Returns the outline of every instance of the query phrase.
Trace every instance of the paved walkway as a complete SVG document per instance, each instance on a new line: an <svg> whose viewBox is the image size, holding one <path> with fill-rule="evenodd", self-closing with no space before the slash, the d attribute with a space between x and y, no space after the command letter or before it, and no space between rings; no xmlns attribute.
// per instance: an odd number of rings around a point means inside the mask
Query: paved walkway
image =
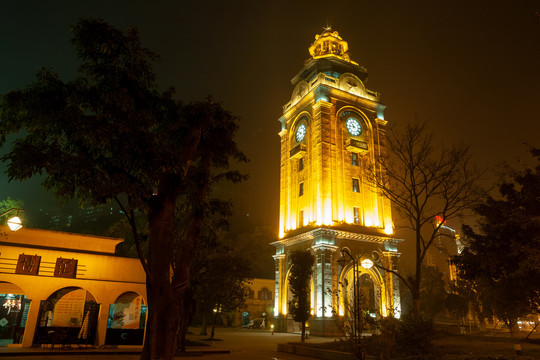
<svg viewBox="0 0 540 360"><path fill-rule="evenodd" d="M217 328L215 338L222 341L203 341L208 336L199 336L199 328L189 328L193 333L188 335L188 339L197 342L208 344L210 346L191 346L187 348L190 356L212 360L301 360L305 360L310 358L292 354L280 353L276 352L276 344L300 341L300 334L280 333L272 335L270 331L225 328ZM0 347L0 359L29 360L51 360L68 357L72 360L135 360L139 358L139 354L133 349L82 349L74 348L70 350L30 348ZM305 341L310 342L324 342L330 341L334 339L313 337ZM176 359L183 359L188 356L177 356Z"/></svg>

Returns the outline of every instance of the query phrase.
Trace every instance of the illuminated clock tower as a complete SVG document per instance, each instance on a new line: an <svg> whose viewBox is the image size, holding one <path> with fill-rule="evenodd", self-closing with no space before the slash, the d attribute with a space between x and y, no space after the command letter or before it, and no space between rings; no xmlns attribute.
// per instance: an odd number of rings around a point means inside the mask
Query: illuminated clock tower
<svg viewBox="0 0 540 360"><path fill-rule="evenodd" d="M329 28L315 37L315 41L309 48L310 58L292 81L294 88L291 99L283 108L283 115L279 120L281 124L280 196L279 241L272 243L276 248L275 262L276 268L275 314L277 331L291 331L295 325L287 314L288 301L292 298L287 284L290 265L288 254L297 249L309 249L316 257L311 293L312 318L309 322L312 333L330 332L333 321L328 321L334 315L349 316L351 300L356 294L363 299L363 306L375 317L401 314L397 276L381 269L395 269L399 256L397 245L400 240L392 237L393 227L390 203L370 179L370 174L381 176L377 161L385 152L385 129L387 122L384 118L385 106L380 103L380 94L366 88L367 70L350 59L347 44L338 33Z"/></svg>

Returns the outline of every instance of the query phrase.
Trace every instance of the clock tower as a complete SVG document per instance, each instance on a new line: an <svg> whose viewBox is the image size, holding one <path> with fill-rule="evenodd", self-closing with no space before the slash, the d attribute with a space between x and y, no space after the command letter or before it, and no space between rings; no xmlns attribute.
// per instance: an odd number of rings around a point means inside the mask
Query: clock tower
<svg viewBox="0 0 540 360"><path fill-rule="evenodd" d="M396 269L399 256L397 245L401 240L392 237L393 227L390 203L370 179L371 174L377 173L381 176L377 161L385 152L385 132L384 105L380 103L380 94L366 88L368 74L366 69L350 59L347 44L337 32L329 28L315 37L315 41L309 48L310 58L292 81L294 89L290 100L283 108L283 115L279 120L281 127L279 240L273 243L276 248L275 261L276 281L274 314L278 331L292 331L295 325L286 312L291 295L288 286L288 276L291 265L288 254L297 249L309 249L316 257L311 285L312 318L309 323L312 334L329 332L333 322L329 320L334 315L349 316L348 305L355 295L363 298L363 308L368 309L372 316L400 316L400 303L397 276L382 269Z"/></svg>

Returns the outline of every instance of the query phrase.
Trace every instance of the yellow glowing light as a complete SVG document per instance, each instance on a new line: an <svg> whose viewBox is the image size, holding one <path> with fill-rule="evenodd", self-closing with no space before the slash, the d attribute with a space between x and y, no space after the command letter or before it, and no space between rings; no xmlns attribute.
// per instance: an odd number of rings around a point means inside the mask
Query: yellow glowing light
<svg viewBox="0 0 540 360"><path fill-rule="evenodd" d="M332 225L333 221L332 222L331 215L329 214L325 214L323 224L326 225Z"/></svg>
<svg viewBox="0 0 540 360"><path fill-rule="evenodd" d="M386 225L384 231L385 233L389 235L393 233L393 228L392 223L386 223Z"/></svg>
<svg viewBox="0 0 540 360"><path fill-rule="evenodd" d="M7 224L11 231L16 231L22 228L22 224L21 219L17 216L15 216L7 221Z"/></svg>
<svg viewBox="0 0 540 360"><path fill-rule="evenodd" d="M371 216L369 215L365 215L364 224L364 225L369 227L372 226L373 226L373 220Z"/></svg>
<svg viewBox="0 0 540 360"><path fill-rule="evenodd" d="M365 259L361 261L361 266L366 269L369 269L374 265L372 260L368 259Z"/></svg>
<svg viewBox="0 0 540 360"><path fill-rule="evenodd" d="M339 316L343 316L344 314L344 312L342 308L339 308Z"/></svg>
<svg viewBox="0 0 540 360"><path fill-rule="evenodd" d="M332 204L330 199L326 199L328 200L325 200L324 213L324 217L323 224L326 225L332 225L333 221L332 220L332 209L331 211Z"/></svg>

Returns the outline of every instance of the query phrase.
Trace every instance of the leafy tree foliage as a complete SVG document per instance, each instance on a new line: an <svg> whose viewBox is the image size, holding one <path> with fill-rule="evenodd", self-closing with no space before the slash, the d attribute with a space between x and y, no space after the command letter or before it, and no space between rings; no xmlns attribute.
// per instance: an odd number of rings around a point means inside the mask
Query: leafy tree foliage
<svg viewBox="0 0 540 360"><path fill-rule="evenodd" d="M45 172L44 186L63 198L76 198L83 202L100 203L115 199L126 215L133 232L137 252L146 273L149 310L145 345L142 358L172 359L176 348L176 332L187 327L185 300L190 281L190 268L195 253L204 215L204 206L211 184L220 179L239 181L243 178L239 173L228 170L232 161L246 161L245 157L237 147L234 137L238 127L236 117L211 100L186 104L175 101L173 89L161 91L157 88L151 63L158 57L140 43L139 35L135 27L123 32L100 20L82 19L72 29L72 42L82 63L76 80L65 82L51 69L40 69L35 81L25 89L3 95L0 104L0 145L5 144L6 135L26 130L2 159L6 163L9 180L22 180ZM177 201L188 199L192 205L187 215L187 224L183 229L181 256L174 256L175 221ZM136 224L137 210L146 215L148 226L148 258L144 256ZM171 278L171 266L175 272Z"/></svg>
<svg viewBox="0 0 540 360"><path fill-rule="evenodd" d="M510 330L514 328L519 317L534 312L538 312L540 308L540 164L533 169L513 173L512 180L504 183L499 187L500 197L487 196L484 202L476 207L475 211L479 217L477 232L469 226L464 227L466 246L461 254L455 257L454 261L458 268L460 277L474 283L479 292L486 298L492 299L489 304L497 317L503 320ZM540 161L540 150L535 149L531 152Z"/></svg>
<svg viewBox="0 0 540 360"><path fill-rule="evenodd" d="M214 335L217 317L235 311L244 304L248 294L247 284L252 280L251 272L251 260L243 253L236 250L230 240L232 236L229 227L229 219L231 215L231 204L217 199L212 199L207 205L205 210L207 213L201 231L201 238L191 270L191 287L197 310L203 317L201 333L206 335L206 319L212 314L212 326L211 339Z"/></svg>
<svg viewBox="0 0 540 360"><path fill-rule="evenodd" d="M453 285L451 285L452 297L449 295L446 302L446 306L450 313L452 314L461 321L464 319L468 312L469 308L474 316L478 319L481 330L485 330L485 321L487 320L491 321L493 316L492 305L492 300L488 294L480 291L478 284L473 281L469 281L460 277L458 277Z"/></svg>
<svg viewBox="0 0 540 360"><path fill-rule="evenodd" d="M305 336L306 321L310 318L311 305L310 300L310 282L313 272L313 268L315 260L315 256L308 250L295 250L290 255L291 267L289 277L289 284L293 297L289 302L289 312L295 321L301 322L302 328L301 341L304 342Z"/></svg>
<svg viewBox="0 0 540 360"><path fill-rule="evenodd" d="M445 282L443 278L443 275L437 268L429 266L424 266L422 270L422 276L420 294L421 305L423 313L429 318L432 319L444 310L445 301L447 296L445 288Z"/></svg>
<svg viewBox="0 0 540 360"><path fill-rule="evenodd" d="M447 148L436 145L432 135L427 129L427 123L418 122L406 124L404 131L391 131L387 140L389 155L383 154L377 164L369 166L370 181L391 201L392 206L403 219L405 228L412 232L415 251L415 261L414 270L411 277L404 277L399 273L393 271L411 291L415 314L420 317L421 311L420 299L423 261L429 249L437 238L445 235L440 233L440 228L447 220L461 215L478 201L481 194L475 183L482 174L471 166L471 156L468 148L462 145ZM435 221L437 215L441 220Z"/></svg>
<svg viewBox="0 0 540 360"><path fill-rule="evenodd" d="M133 258L138 258L137 249L137 244L135 240L131 225L126 217L124 217L111 225L104 233L105 236L121 238L125 240L116 247L116 255ZM138 233L138 239L141 246L144 257L147 258L148 254L148 227L147 218L141 213L135 215L135 222Z"/></svg>
<svg viewBox="0 0 540 360"><path fill-rule="evenodd" d="M13 199L10 197L7 198L3 200L0 200L0 214L10 210L13 209L24 209L24 203L22 200L18 199ZM7 220L16 215L16 213L14 212L9 212L0 217L0 223L5 224ZM22 211L18 216L20 217L18 218L24 219L24 214Z"/></svg>
<svg viewBox="0 0 540 360"><path fill-rule="evenodd" d="M249 292L248 285L251 279L249 276L250 268L249 264L246 258L232 249L222 245L203 250L194 264L192 276L193 280L194 297L199 310L203 316L207 316L213 313L212 330L210 338L214 338L216 319L222 313L233 312L244 304Z"/></svg>
<svg viewBox="0 0 540 360"><path fill-rule="evenodd" d="M464 323L464 320L468 313L469 303L468 298L457 293L449 293L446 298L444 305L451 315L456 319L462 324Z"/></svg>
<svg viewBox="0 0 540 360"><path fill-rule="evenodd" d="M233 245L237 252L245 255L250 261L252 272L251 274L254 278L275 279L275 265L272 257L275 253L275 247L269 244L277 240L277 236L274 229L268 226L254 225L249 223L236 227L231 232L230 242L226 242L231 246Z"/></svg>

